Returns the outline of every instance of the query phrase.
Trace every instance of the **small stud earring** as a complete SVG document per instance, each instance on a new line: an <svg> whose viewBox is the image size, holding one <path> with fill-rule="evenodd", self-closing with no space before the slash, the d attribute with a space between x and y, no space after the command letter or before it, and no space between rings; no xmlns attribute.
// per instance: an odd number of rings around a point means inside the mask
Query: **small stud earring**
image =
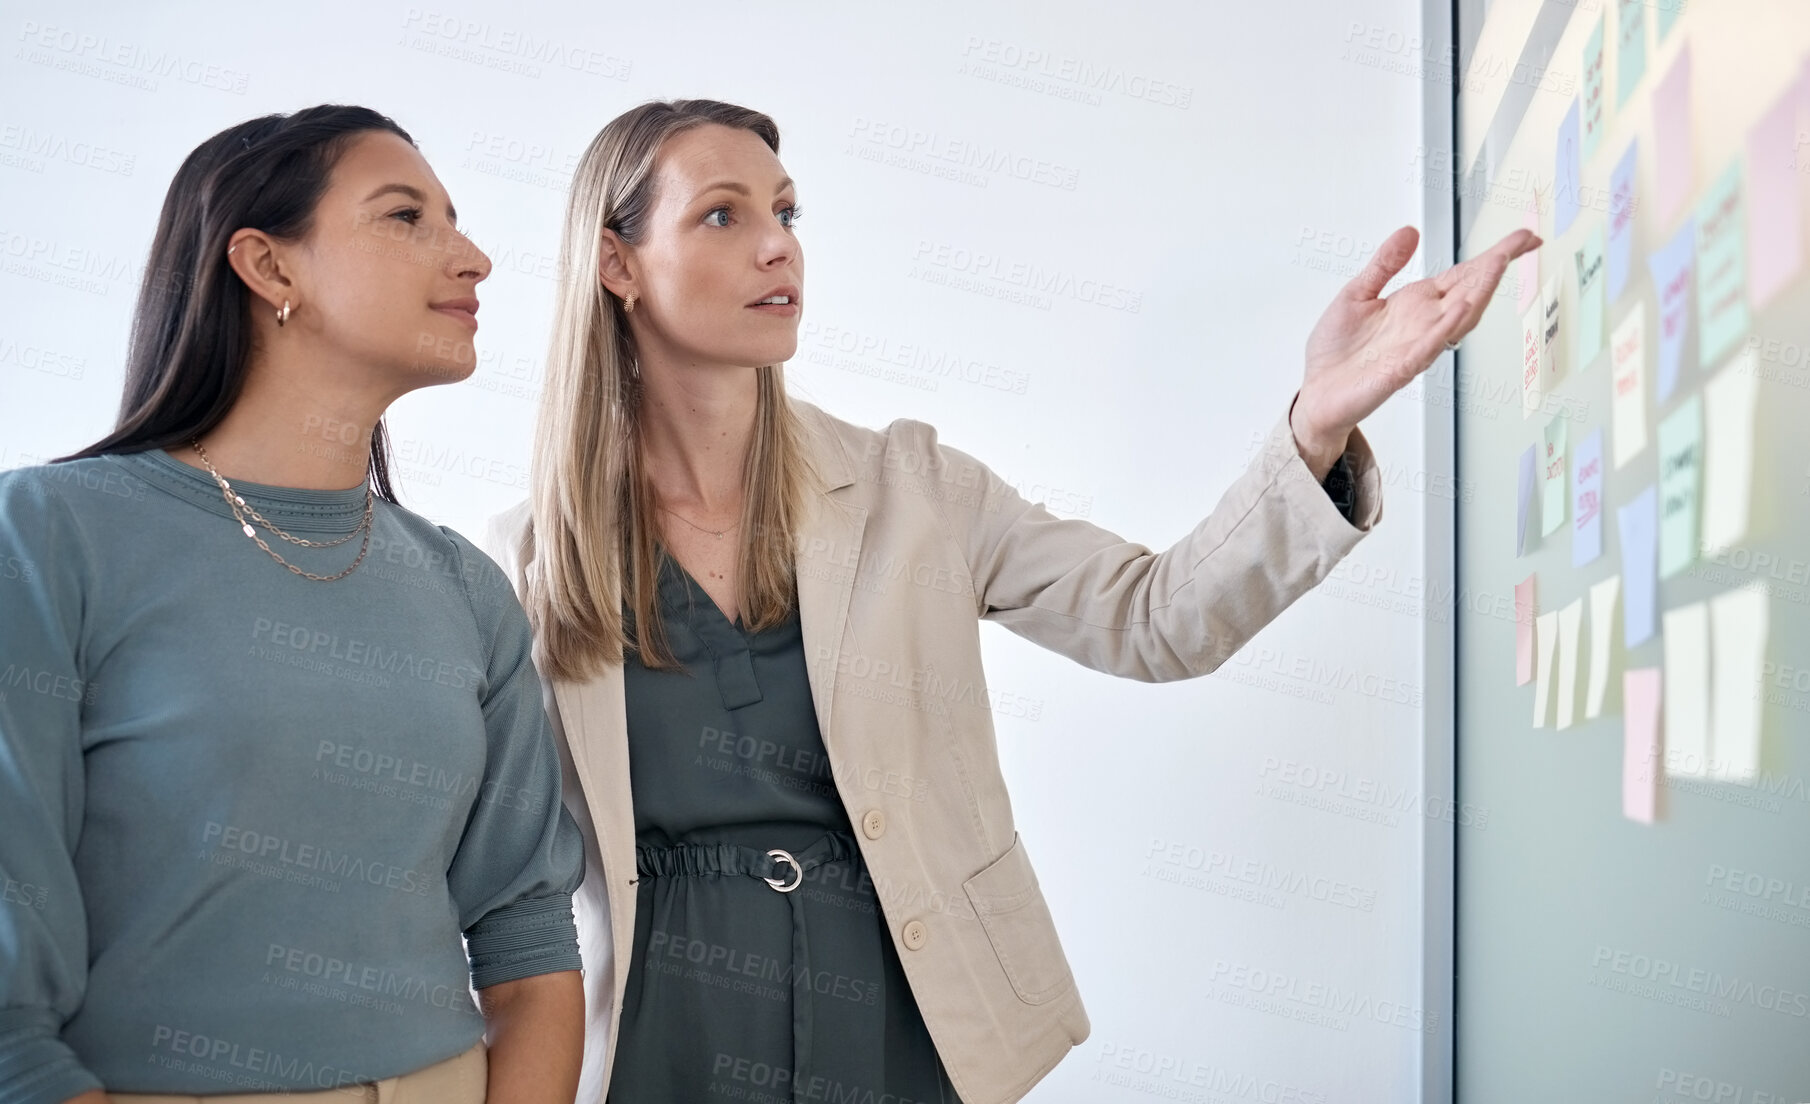
<svg viewBox="0 0 1810 1104"><path fill-rule="evenodd" d="M284 326L290 313L290 303L286 298L283 305L277 313L277 318L279 327Z"/></svg>

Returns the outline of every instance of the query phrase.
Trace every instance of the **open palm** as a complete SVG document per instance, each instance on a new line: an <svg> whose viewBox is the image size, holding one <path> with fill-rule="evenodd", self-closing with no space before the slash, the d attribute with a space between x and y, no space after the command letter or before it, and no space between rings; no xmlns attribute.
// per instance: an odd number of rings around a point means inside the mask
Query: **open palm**
<svg viewBox="0 0 1810 1104"><path fill-rule="evenodd" d="M1511 261L1542 243L1531 230L1514 231L1485 252L1434 276L1408 284L1383 299L1382 288L1404 267L1417 248L1419 234L1406 225L1389 235L1363 270L1344 287L1307 337L1305 377L1291 420L1303 448L1341 451L1351 430L1392 395L1428 368L1449 344L1455 344L1476 325Z"/></svg>

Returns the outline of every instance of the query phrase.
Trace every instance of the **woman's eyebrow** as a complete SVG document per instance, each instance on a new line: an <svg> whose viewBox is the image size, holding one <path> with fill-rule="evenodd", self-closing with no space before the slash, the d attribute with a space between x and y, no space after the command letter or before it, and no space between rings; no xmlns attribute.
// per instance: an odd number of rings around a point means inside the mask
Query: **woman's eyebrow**
<svg viewBox="0 0 1810 1104"><path fill-rule="evenodd" d="M711 184L700 190L700 195L717 190L728 190L744 196L751 196L753 192L745 185L737 181L725 180ZM778 184L775 189L775 196L794 185L793 178L785 177Z"/></svg>
<svg viewBox="0 0 1810 1104"><path fill-rule="evenodd" d="M427 203L427 195L420 189L404 183L390 183L379 187L367 197L364 202L368 202L380 196L390 192L399 192L424 205ZM449 220L456 225L458 221L454 207L449 203L446 210Z"/></svg>

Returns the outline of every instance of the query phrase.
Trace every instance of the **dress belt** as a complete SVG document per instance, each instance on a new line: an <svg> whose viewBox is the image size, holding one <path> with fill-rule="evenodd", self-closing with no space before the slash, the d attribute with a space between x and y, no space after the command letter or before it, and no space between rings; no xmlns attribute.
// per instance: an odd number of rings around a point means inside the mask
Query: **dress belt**
<svg viewBox="0 0 1810 1104"><path fill-rule="evenodd" d="M766 851L734 844L682 843L664 847L636 846L637 873L641 877L681 877L726 874L757 877L789 899L792 923L793 965L792 969L794 1049L793 1087L810 1083L814 1073L813 1050L813 1009L815 992L802 899L793 894L808 871L830 863L847 861L858 855L858 848L850 832L831 830L795 855L778 848Z"/></svg>

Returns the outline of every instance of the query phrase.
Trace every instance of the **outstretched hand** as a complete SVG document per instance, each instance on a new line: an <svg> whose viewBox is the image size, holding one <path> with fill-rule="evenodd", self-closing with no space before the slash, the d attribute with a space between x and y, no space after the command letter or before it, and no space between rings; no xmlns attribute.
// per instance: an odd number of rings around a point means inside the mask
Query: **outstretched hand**
<svg viewBox="0 0 1810 1104"><path fill-rule="evenodd" d="M1475 327L1511 261L1543 243L1532 231L1523 229L1508 235L1489 250L1432 277L1412 282L1383 299L1380 291L1405 266L1417 247L1419 234L1406 225L1387 237L1365 268L1343 288L1308 336L1304 381L1289 418L1298 449L1317 478L1323 478L1344 451L1351 431L1393 394L1428 368L1441 353Z"/></svg>

